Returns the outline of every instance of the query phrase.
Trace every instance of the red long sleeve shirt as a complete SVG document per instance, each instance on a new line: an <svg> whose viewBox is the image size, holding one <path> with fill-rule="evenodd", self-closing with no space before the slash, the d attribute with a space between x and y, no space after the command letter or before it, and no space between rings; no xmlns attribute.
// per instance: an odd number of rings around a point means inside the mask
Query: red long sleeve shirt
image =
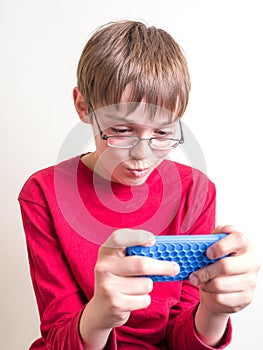
<svg viewBox="0 0 263 350"><path fill-rule="evenodd" d="M156 235L165 234L203 234L212 232L215 222L215 188L212 182L198 170L165 159L149 177L144 185L131 187L109 182L97 176L81 162L78 156L56 165L40 171L31 176L20 191L19 199L26 237L31 275L41 321L41 337L31 345L30 350L84 350L78 328L81 313L87 302L92 298L94 290L94 268L99 247L116 228L141 228L150 231ZM146 309L132 312L126 324L113 330L110 335L106 349L115 350L147 349L202 350L212 349L200 340L194 329L194 313L199 301L199 289L186 282L156 282L151 295L151 305ZM221 344L220 349L224 348L231 340L231 327L229 323Z"/></svg>

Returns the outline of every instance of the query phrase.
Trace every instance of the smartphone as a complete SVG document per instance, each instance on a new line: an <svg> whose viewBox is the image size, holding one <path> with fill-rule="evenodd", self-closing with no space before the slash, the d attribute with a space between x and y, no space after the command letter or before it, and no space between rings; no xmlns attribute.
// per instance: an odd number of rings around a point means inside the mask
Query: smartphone
<svg viewBox="0 0 263 350"><path fill-rule="evenodd" d="M166 276L154 275L148 276L155 282L163 282L187 280L192 272L211 264L223 258L215 259L209 259L206 255L207 248L219 240L225 237L227 235L223 233L219 234L191 235L179 235L157 236L155 244L151 246L140 246L140 245L128 247L126 249L126 253L130 256L137 255L154 258L160 260L176 261L180 267L180 271L178 275L174 276Z"/></svg>

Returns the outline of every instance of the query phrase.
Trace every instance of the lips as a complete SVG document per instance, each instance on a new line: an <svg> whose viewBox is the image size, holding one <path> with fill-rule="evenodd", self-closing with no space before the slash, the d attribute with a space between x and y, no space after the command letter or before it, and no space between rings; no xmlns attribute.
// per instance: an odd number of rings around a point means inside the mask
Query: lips
<svg viewBox="0 0 263 350"><path fill-rule="evenodd" d="M151 168L147 168L143 169L128 169L131 174L135 177L140 178L140 177L144 177L149 173L150 169Z"/></svg>

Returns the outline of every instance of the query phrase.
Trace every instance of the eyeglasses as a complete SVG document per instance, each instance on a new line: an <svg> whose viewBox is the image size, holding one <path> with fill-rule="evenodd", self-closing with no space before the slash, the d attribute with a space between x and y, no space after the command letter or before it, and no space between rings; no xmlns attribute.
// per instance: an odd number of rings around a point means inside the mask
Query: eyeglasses
<svg viewBox="0 0 263 350"><path fill-rule="evenodd" d="M100 134L101 139L105 140L108 146L110 147L123 149L127 149L135 147L138 143L142 140L148 141L150 148L156 150L170 150L176 147L180 144L184 144L184 139L181 121L179 120L180 135L180 139L173 138L159 137L142 138L137 136L108 135L104 134L98 122L96 114L93 108L90 106L91 110L93 114Z"/></svg>

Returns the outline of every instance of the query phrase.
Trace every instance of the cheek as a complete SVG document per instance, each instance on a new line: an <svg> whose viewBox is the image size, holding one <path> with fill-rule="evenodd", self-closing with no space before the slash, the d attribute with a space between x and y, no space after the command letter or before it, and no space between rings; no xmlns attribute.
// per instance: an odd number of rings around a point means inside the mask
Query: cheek
<svg viewBox="0 0 263 350"><path fill-rule="evenodd" d="M106 141L102 140L100 136L98 135L96 135L94 139L95 139L96 152L99 154L102 154L107 147L108 147L106 143Z"/></svg>
<svg viewBox="0 0 263 350"><path fill-rule="evenodd" d="M99 160L104 166L105 167L112 170L117 167L123 162L131 158L129 156L129 151L126 149L116 149L108 146L102 145L101 144L97 146L96 150Z"/></svg>
<svg viewBox="0 0 263 350"><path fill-rule="evenodd" d="M156 159L163 160L170 152L170 150L165 151L161 151L155 150L153 153L153 154Z"/></svg>

